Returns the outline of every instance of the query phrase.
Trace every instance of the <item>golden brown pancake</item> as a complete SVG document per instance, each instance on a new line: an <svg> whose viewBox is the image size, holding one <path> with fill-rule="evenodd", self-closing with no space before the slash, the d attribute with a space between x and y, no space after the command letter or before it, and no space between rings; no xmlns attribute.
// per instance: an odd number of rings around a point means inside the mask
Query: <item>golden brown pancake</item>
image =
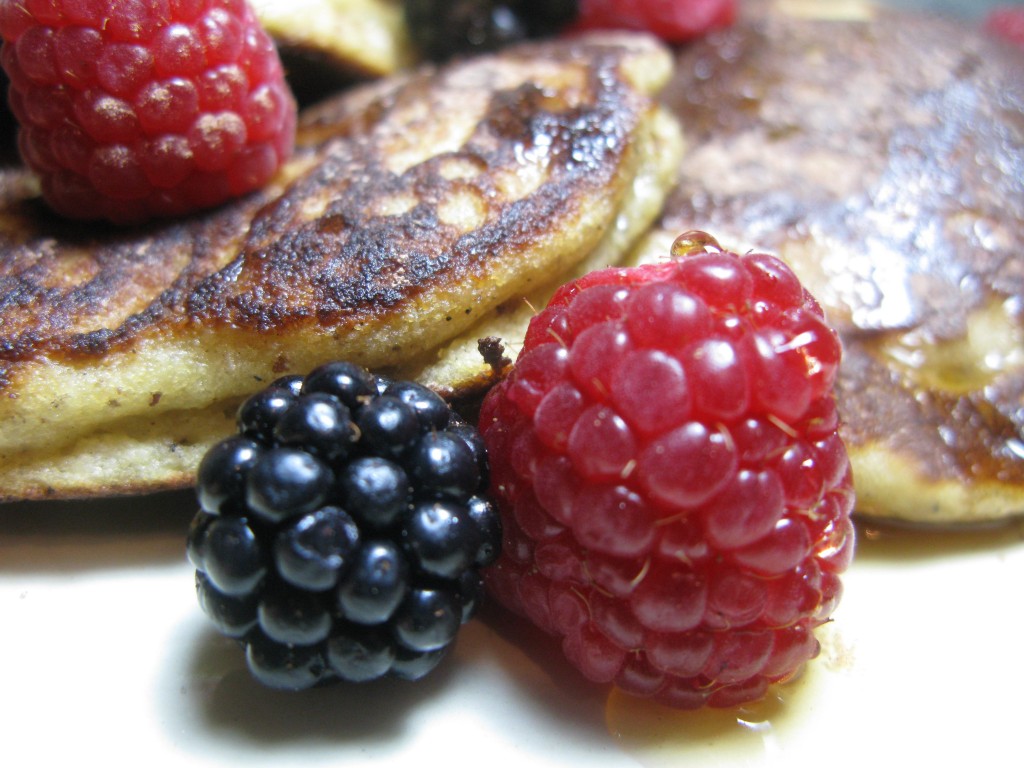
<svg viewBox="0 0 1024 768"><path fill-rule="evenodd" d="M838 385L844 437L852 457L860 515L910 523L938 524L985 523L1024 512L1024 55L973 31L962 21L876 10L863 3L825 4L789 0L767 4L745 22L684 51L666 97L687 128L688 142L680 185L667 204L660 231L643 248L641 258L664 252L673 235L692 228L707 230L732 247L770 250L788 260L823 304L846 346ZM816 15L823 7L833 14L828 20Z"/></svg>
<svg viewBox="0 0 1024 768"><path fill-rule="evenodd" d="M469 394L489 384L496 372L477 349L477 339L498 335L510 343L522 337L530 306L571 274L617 260L658 214L682 153L680 129L652 99L671 73L671 55L649 37L621 34L523 46L437 70L428 68L352 90L304 112L296 155L273 186L206 215L126 231L58 220L39 202L33 177L17 166L2 171L0 186L0 499L66 497L147 491L189 485L202 452L231 429L238 400L283 374L304 372L329 359L348 359L378 370L414 375L449 396Z"/></svg>

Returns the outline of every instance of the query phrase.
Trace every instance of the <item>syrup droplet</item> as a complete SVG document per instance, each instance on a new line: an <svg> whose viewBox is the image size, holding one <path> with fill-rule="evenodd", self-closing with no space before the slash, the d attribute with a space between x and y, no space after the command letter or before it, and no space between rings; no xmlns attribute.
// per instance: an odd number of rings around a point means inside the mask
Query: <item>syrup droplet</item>
<svg viewBox="0 0 1024 768"><path fill-rule="evenodd" d="M673 257L679 258L706 252L711 248L719 252L723 250L716 239L711 235L705 232L697 230L692 230L679 235L672 244L670 252Z"/></svg>

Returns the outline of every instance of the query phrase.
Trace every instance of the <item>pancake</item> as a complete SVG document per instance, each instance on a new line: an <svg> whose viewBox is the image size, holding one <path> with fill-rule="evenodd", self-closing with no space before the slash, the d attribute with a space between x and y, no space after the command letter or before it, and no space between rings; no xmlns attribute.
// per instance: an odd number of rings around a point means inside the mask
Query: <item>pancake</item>
<svg viewBox="0 0 1024 768"><path fill-rule="evenodd" d="M823 4L793 1L748 5L746 21L683 51L665 98L687 127L688 145L677 187L657 228L638 252L639 261L664 252L675 233L695 228L713 233L725 247L773 251L789 262L822 303L844 341L845 355L838 381L839 404L862 517L925 525L985 524L1024 513L1024 55L970 29L963 21L875 9L863 3Z"/></svg>
<svg viewBox="0 0 1024 768"><path fill-rule="evenodd" d="M394 0L249 0L266 31L273 37L290 72L290 79L294 82L294 69L309 70L309 77L335 76L356 79L390 75L413 64L417 57L406 29L401 3Z"/></svg>
<svg viewBox="0 0 1024 768"><path fill-rule="evenodd" d="M679 128L653 97L670 76L672 57L650 37L622 33L524 45L489 56L378 80L310 108L301 115L295 156L269 188L208 214L126 231L56 220L41 204L33 178L17 166L0 174L0 499L88 497L178 488L192 483L197 462L211 442L231 432L237 402L279 376L305 372L328 359L347 359L383 372L413 376L452 398L477 394L500 373L500 347L492 341L481 355L478 339L499 336L509 342L522 338L532 302L540 302L568 276L618 260L657 215L674 177L683 142Z"/></svg>

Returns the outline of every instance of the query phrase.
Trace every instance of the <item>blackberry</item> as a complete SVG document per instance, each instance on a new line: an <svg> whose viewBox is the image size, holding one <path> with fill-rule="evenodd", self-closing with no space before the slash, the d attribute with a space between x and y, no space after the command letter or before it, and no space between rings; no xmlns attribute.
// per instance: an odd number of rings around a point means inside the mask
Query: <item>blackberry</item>
<svg viewBox="0 0 1024 768"><path fill-rule="evenodd" d="M404 0L404 11L406 24L414 43L428 60L441 62L458 55L493 50L518 41L555 34L577 18L578 12L578 0Z"/></svg>
<svg viewBox="0 0 1024 768"><path fill-rule="evenodd" d="M199 507L187 534L187 556L195 568L199 605L220 632L241 642L250 671L258 681L275 688L301 689L341 680L356 682L387 676L416 680L438 665L462 625L473 617L483 593L481 570L498 558L502 533L500 519L484 491L489 473L483 440L439 395L415 383L389 380L346 362L323 365L304 377L280 378L242 404L237 417L237 433L210 448L198 467L196 491Z"/></svg>

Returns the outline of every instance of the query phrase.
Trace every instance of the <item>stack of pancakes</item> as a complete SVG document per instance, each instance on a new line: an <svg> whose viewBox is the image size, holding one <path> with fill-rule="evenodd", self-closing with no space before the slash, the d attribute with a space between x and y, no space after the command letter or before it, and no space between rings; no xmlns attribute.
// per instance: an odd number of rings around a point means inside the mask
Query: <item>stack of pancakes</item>
<svg viewBox="0 0 1024 768"><path fill-rule="evenodd" d="M648 37L622 33L528 44L438 68L412 68L393 24L391 64L350 66L377 78L309 107L302 116L296 156L272 187L209 214L129 231L57 221L40 203L33 178L15 164L0 173L0 499L66 498L140 492L188 486L204 449L231 430L238 400L278 377L339 357L422 381L449 397L478 395L501 374L535 308L563 281L598 266L664 257L674 235L691 228L712 232L725 246L773 251L789 261L825 306L846 347L838 394L862 515L941 525L1004 519L1024 510L1024 75L1020 54L944 19L883 12L862 3L766 2L748 5L738 26L673 52ZM350 0L350 8L381 8L392 4Z"/></svg>

